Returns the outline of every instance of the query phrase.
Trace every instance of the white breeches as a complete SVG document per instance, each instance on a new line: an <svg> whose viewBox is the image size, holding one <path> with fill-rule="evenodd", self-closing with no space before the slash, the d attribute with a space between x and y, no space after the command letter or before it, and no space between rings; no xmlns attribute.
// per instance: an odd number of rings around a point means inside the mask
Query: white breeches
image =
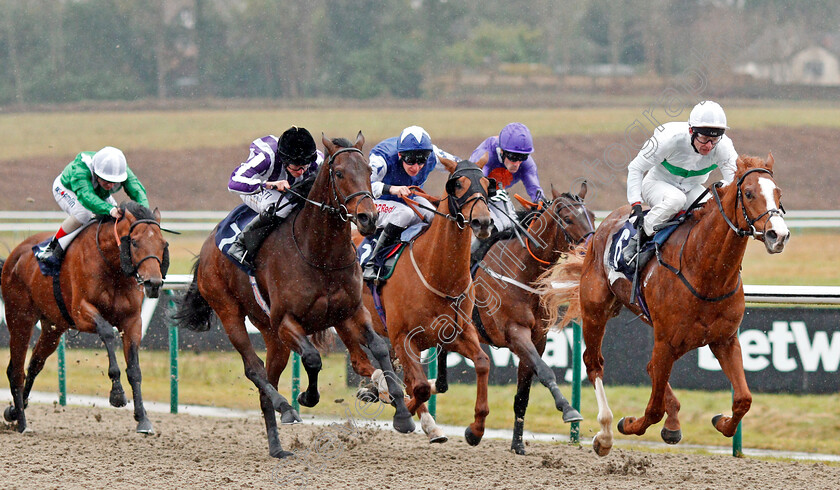
<svg viewBox="0 0 840 490"><path fill-rule="evenodd" d="M679 211L687 209L705 190L705 186L697 185L685 191L671 184L650 178L651 173L648 173L642 184L642 198L651 208L644 220L644 231L649 236L653 236L655 226L670 221Z"/></svg>
<svg viewBox="0 0 840 490"><path fill-rule="evenodd" d="M377 228L383 228L388 224L393 224L400 227L406 228L415 224L421 222L421 218L407 205L403 203L390 200L376 199L375 203L378 213ZM411 196L411 198L425 208L417 207L418 211L422 214L426 222L430 222L435 214L429 209L434 209L434 206L425 198L418 196Z"/></svg>

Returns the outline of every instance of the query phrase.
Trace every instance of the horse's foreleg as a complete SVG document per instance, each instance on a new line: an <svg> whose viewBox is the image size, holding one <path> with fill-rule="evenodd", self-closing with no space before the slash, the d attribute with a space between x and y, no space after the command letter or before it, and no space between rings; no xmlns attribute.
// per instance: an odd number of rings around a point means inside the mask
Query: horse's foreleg
<svg viewBox="0 0 840 490"><path fill-rule="evenodd" d="M133 395L134 417L137 422L136 432L143 434L154 434L153 426L146 413L143 402L141 386L142 380L142 375L139 362L139 350L141 339L141 318L127 320L128 329L123 331L123 346L126 363L126 375L132 390Z"/></svg>
<svg viewBox="0 0 840 490"><path fill-rule="evenodd" d="M406 391L410 398L406 405L407 409L410 413L415 414L419 405L428 401L431 395L431 387L421 366L421 352L413 337L400 332L392 338L392 347L403 368Z"/></svg>
<svg viewBox="0 0 840 490"><path fill-rule="evenodd" d="M481 349L475 328L470 326L469 330L465 330L449 345L449 349L462 355L472 360L474 364L476 373L476 386L477 390L475 408L474 421L465 431L465 438L468 444L474 446L479 444L484 434L486 417L489 413L488 394L488 386L490 362L486 353Z"/></svg>
<svg viewBox="0 0 840 490"><path fill-rule="evenodd" d="M520 362L517 371L517 391L514 400L513 408L515 417L511 448L516 454L525 455L525 450L523 438L524 426L524 419L529 401L533 371L529 363L524 358L520 357Z"/></svg>
<svg viewBox="0 0 840 490"><path fill-rule="evenodd" d="M108 322L97 312L92 315L97 333L104 344L108 355L109 362L108 375L112 383L109 399L110 404L115 407L124 407L127 403L127 399L123 388L120 381L120 371L116 356L116 351L118 343L116 331L114 327Z"/></svg>
<svg viewBox="0 0 840 490"><path fill-rule="evenodd" d="M720 363L723 371L732 385L733 389L732 417L727 417L720 414L713 418L712 422L716 429L728 438L733 436L741 420L751 407L752 396L747 384L743 367L742 354L738 337L734 336L727 342L708 345Z"/></svg>
<svg viewBox="0 0 840 490"><path fill-rule="evenodd" d="M672 347L663 341L655 341L652 357L647 366L647 370L652 382L650 398L644 414L641 418L635 419L631 417L622 418L618 423L618 431L626 435L643 435L649 426L659 422L665 414L665 393L673 364L676 360L672 353Z"/></svg>
<svg viewBox="0 0 840 490"><path fill-rule="evenodd" d="M611 450L613 443L612 423L613 415L608 403L603 383L604 361L601 348L607 321L609 317L608 308L602 305L609 300L603 298L610 294L608 289L595 296L595 300L590 300L581 293L582 313L582 330L585 347L583 358L588 378L594 387L598 410L597 418L600 428L599 432L593 437L593 450L600 456L606 456Z"/></svg>
<svg viewBox="0 0 840 490"><path fill-rule="evenodd" d="M6 371L13 400L13 405L6 408L4 412L4 419L10 422L14 421L18 422L16 428L18 432L25 432L27 425L25 416L28 394L24 386L27 380L24 371L26 356L35 320L20 314L12 314L13 310L7 301L6 308L7 313L6 318L10 336L10 360Z"/></svg>
<svg viewBox="0 0 840 490"><path fill-rule="evenodd" d="M598 409L598 414L597 419L600 426L600 430L593 439L593 450L600 456L606 456L610 451L613 444L613 437L611 424L613 420L613 415L608 403L603 383L602 377L597 377L593 382Z"/></svg>
<svg viewBox="0 0 840 490"><path fill-rule="evenodd" d="M308 382L306 390L300 393L298 397L298 401L302 406L309 407L314 407L320 401L320 394L318 390L318 377L319 373L322 368L322 361L319 352L309 340L301 325L289 314L285 314L281 320L280 331L280 340L290 346L301 356L302 363L307 374Z"/></svg>
<svg viewBox="0 0 840 490"><path fill-rule="evenodd" d="M430 443L443 443L448 441L448 438L440 427L438 427L434 419L428 409L425 403L421 403L416 408L416 413L420 421L421 427L423 431L427 436Z"/></svg>
<svg viewBox="0 0 840 490"><path fill-rule="evenodd" d="M268 382L276 389L281 375L287 365L291 350L276 338L267 335L264 339L266 343L266 369ZM298 413L290 404L288 407L281 411L281 424L293 424L302 422Z"/></svg>
<svg viewBox="0 0 840 490"><path fill-rule="evenodd" d="M680 403L676 397L669 383L667 382L665 392L665 411L667 415L661 434L663 441L669 444L677 444L681 439L681 428L679 418Z"/></svg>
<svg viewBox="0 0 840 490"><path fill-rule="evenodd" d="M433 394L442 394L448 392L448 377L447 354L447 350L443 349L443 346L439 345L437 348L437 356L436 360L438 368L435 382L433 386Z"/></svg>

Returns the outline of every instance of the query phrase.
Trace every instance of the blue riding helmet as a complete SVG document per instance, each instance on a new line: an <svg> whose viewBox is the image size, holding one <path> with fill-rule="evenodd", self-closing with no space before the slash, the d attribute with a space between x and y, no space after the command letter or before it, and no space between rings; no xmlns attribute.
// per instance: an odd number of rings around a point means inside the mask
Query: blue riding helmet
<svg viewBox="0 0 840 490"><path fill-rule="evenodd" d="M522 123L515 122L509 124L502 129L499 135L499 146L501 150L513 153L530 154L534 152L532 137L528 128Z"/></svg>
<svg viewBox="0 0 840 490"><path fill-rule="evenodd" d="M401 153L409 151L432 151L433 149L431 139L428 133L421 126L411 126L404 129L401 133L397 143L397 151Z"/></svg>

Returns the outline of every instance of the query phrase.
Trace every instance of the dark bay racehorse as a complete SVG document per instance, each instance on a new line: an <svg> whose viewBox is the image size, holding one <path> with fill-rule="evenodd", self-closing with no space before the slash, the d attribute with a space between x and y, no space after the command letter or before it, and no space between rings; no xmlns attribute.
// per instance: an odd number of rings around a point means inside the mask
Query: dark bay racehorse
<svg viewBox="0 0 840 490"><path fill-rule="evenodd" d="M68 249L58 277L62 301L60 306L56 299L53 278L42 275L31 248L50 236L47 232L30 237L17 246L3 263L0 278L10 338L10 362L7 370L14 406L7 407L4 414L7 421L17 421L17 431L23 432L27 426L24 410L35 379L47 359L55 350L63 333L73 327L81 332L97 333L107 348L109 359L108 375L112 382L109 402L117 408L128 403L120 381L120 372L115 353L121 337L126 364L126 374L133 392L134 413L138 433L153 433L153 427L146 414L142 401L139 350L142 332L141 309L144 293L151 298L158 297L168 266L168 245L161 233L159 212L150 210L134 202L121 204L125 217L115 221L109 217L82 230ZM29 361L28 373L24 377L24 364L34 325L40 319L42 329Z"/></svg>
<svg viewBox="0 0 840 490"><path fill-rule="evenodd" d="M581 416L565 398L557 384L554 373L541 358L546 346L549 315L542 309L538 291L534 289L535 281L568 250L594 233L594 216L585 206L583 202L587 189L585 182L577 195L556 193L552 187L553 200L541 203L527 218L524 225L536 243L532 243L524 236L524 243L515 237L495 242L478 265L475 275L476 304L473 317L479 316L477 324L483 343L508 348L520 358L517 374L517 391L514 401L515 422L511 447L517 454L525 454L523 439L524 419L529 400L532 378L536 374L541 383L549 389L555 401L556 408L562 412L564 423L582 420ZM438 357L438 376L436 386L446 385L446 353Z"/></svg>
<svg viewBox="0 0 840 490"><path fill-rule="evenodd" d="M492 220L487 204L489 180L483 176L479 167L468 161L456 162L442 159L451 174L446 184L447 197L441 199L428 229L412 243L381 290L381 299L386 315L387 331L378 316L374 314L374 324L378 333L389 336L392 347L403 368L409 410L420 417L421 426L432 442L442 442L446 439L436 426L425 405L432 391L421 364L420 352L439 345L474 361L477 380L477 392L474 422L464 431L468 444L477 445L483 436L485 419L489 412L487 393L489 358L480 348L478 333L470 321L474 299L474 293L469 268L470 245L472 232L482 239L489 236ZM365 288L364 301L369 310L376 311L371 293Z"/></svg>
<svg viewBox="0 0 840 490"><path fill-rule="evenodd" d="M628 218L629 205L611 213L600 226L581 260L562 263L545 280L544 305L552 313L561 304L569 302L565 322L580 313L585 344L584 360L589 378L595 389L601 428L592 443L596 453L604 457L613 445L611 428L612 416L603 386L604 360L601 349L606 322L625 306L653 327L654 348L647 369L653 383L650 399L642 418L624 417L616 424L620 433L640 435L667 415L661 435L665 443L676 444L682 439L678 414L680 405L668 382L674 362L687 352L708 344L733 387L732 416L717 415L712 420L714 427L725 436L732 437L740 421L750 408L752 397L745 379L741 349L737 333L745 308L740 271L749 236L762 241L768 253L781 253L790 235L779 208L781 192L773 178L773 159L771 154L766 161L756 157L743 156L738 159L734 182L725 185L715 184L710 189L712 197L672 234L661 250L661 262L652 259L640 273L641 302L630 304L631 282L606 269L604 256L616 232ZM564 287L551 288L560 280Z"/></svg>
<svg viewBox="0 0 840 490"><path fill-rule="evenodd" d="M317 378L322 365L319 353L307 337L334 327L350 352L353 367L361 376L370 377L377 374L359 345L367 345L382 367L396 407L393 426L400 432L414 431L414 425L391 367L387 343L373 332L370 315L361 300L361 270L355 259L355 249L350 239L352 219L361 233L369 234L374 231L377 215L371 192L371 170L362 150L364 139L360 131L354 144L343 138L331 140L322 135L328 161L319 169L306 203L299 212L294 212L265 240L256 257L256 284L269 306L269 315L264 312L254 295L248 276L221 254L214 241L215 229L205 241L194 267L193 281L175 316L183 327L200 331L209 330L212 312L217 313L230 340L243 359L246 375L258 388L271 456L281 458L293 454L281 448L274 411L280 411L283 424L301 420L285 398L277 392L277 383L292 350L300 354L309 379L308 388L298 396L301 405L311 407L319 402ZM266 344L266 364L257 356L248 336L244 321L246 315L259 330Z"/></svg>

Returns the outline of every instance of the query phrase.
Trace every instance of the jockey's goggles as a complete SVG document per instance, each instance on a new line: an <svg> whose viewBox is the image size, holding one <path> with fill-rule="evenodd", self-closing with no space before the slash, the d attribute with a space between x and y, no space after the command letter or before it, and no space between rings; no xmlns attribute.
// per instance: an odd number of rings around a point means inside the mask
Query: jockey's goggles
<svg viewBox="0 0 840 490"><path fill-rule="evenodd" d="M310 166L317 158L317 155L313 155L311 158L306 159L286 160L285 164L286 168L293 171L297 171L304 170Z"/></svg>
<svg viewBox="0 0 840 490"><path fill-rule="evenodd" d="M694 139L698 144L703 145L710 143L714 146L720 141L721 137L712 137L703 135L699 135Z"/></svg>
<svg viewBox="0 0 840 490"><path fill-rule="evenodd" d="M504 159L506 159L512 162L521 162L526 160L529 156L528 154L505 151L503 151L502 155Z"/></svg>
<svg viewBox="0 0 840 490"><path fill-rule="evenodd" d="M431 154L431 150L421 150L417 151L407 151L400 154L401 158L404 163L408 165L417 165L424 166L428 160L428 159Z"/></svg>

